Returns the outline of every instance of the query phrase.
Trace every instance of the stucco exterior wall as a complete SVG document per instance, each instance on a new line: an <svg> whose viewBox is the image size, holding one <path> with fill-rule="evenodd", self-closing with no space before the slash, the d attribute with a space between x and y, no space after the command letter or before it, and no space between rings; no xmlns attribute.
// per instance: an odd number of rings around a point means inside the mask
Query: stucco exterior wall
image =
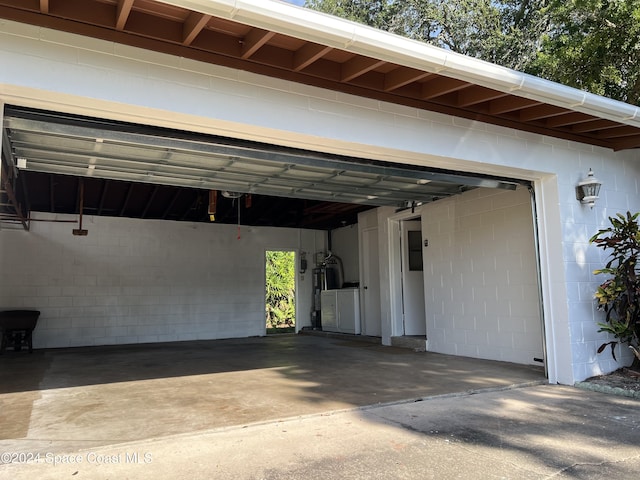
<svg viewBox="0 0 640 480"><path fill-rule="evenodd" d="M602 337L593 325L600 316L593 307L592 293L599 280L590 273L602 263L601 253L588 244L588 238L616 212L637 209L640 204L640 160L638 152L616 152L415 109L352 96L120 45L2 20L0 30L0 102L211 133L382 160L518 178L534 182L536 190L537 220L541 238L541 262L550 382L570 383L618 367L609 357L594 352ZM576 202L574 187L590 167L603 183L601 199L593 210ZM388 287L388 268L381 266L381 284Z"/></svg>

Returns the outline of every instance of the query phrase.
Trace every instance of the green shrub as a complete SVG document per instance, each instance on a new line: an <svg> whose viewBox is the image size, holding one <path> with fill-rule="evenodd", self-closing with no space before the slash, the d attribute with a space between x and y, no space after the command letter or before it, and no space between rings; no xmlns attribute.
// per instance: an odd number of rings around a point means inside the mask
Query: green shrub
<svg viewBox="0 0 640 480"><path fill-rule="evenodd" d="M266 256L266 322L267 328L290 327L295 325L295 253L292 251L267 251Z"/></svg>
<svg viewBox="0 0 640 480"><path fill-rule="evenodd" d="M611 224L609 228L599 230L589 241L598 247L610 252L609 259L604 268L595 270L594 274L610 275L598 288L595 294L599 310L605 312L605 323L598 323L600 332L606 332L612 334L616 339L604 343L598 348L598 353L603 352L609 345L614 359L616 359L615 347L619 343L628 345L634 352L636 356L636 364L640 359L638 349L640 337L640 274L638 262L640 254L640 230L637 219L640 213L631 214L627 211L626 216L621 214L608 218Z"/></svg>

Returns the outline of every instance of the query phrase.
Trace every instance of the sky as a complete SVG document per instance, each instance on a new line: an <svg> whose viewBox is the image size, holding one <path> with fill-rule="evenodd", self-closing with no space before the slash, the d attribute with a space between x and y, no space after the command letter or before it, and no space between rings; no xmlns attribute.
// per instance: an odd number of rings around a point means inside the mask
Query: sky
<svg viewBox="0 0 640 480"><path fill-rule="evenodd" d="M301 6L304 5L305 0L285 0L286 2Z"/></svg>

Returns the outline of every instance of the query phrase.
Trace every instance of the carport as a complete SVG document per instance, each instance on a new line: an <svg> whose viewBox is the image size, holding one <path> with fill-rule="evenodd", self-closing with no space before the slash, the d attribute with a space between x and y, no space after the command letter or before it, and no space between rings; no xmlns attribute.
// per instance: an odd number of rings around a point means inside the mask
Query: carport
<svg viewBox="0 0 640 480"><path fill-rule="evenodd" d="M329 249L348 249L331 238L334 231L357 225L359 214L380 207L400 214L480 188L513 191L517 186L530 187L530 181L412 163L383 160L373 152L346 155L324 151L311 144L292 146L251 136L243 138L161 126L146 118L144 123L127 122L128 116L99 117L87 108L74 109L78 114L39 108L18 101L5 104L3 114L3 177L6 187L1 218L3 227L38 231L38 238L60 246L48 255L64 258L55 269L70 270L69 263L82 263L73 278L58 280L52 268L39 282L44 289L28 289L31 300L45 291L41 304L49 303L56 308L44 310L35 346L56 347L249 336L264 333L256 321L259 300L252 295L251 326L234 326L236 306L219 312L215 298L185 321L181 314L193 312L192 305L211 292L198 292L193 296L193 282L168 281L174 270L183 270L195 260L182 253L184 261L171 264L151 279L146 271L159 269L151 260L139 265L140 275L121 272L138 261L107 258L140 256L140 252L161 256L180 247L179 242L168 244L146 241L147 235L158 236L133 222L118 228L114 219L164 220L237 227L237 240L251 235L253 227L297 229L298 241L287 245L310 257ZM4 12L8 17L49 26L66 29L78 24L66 21L70 12L62 13L55 4L42 11L7 7ZM229 22L202 16L182 52L200 59L201 48L191 44L199 35L220 34L218 23L227 25L225 33L235 39L240 23L229 30ZM268 35L258 36L252 50L239 55L252 72L260 50L299 48ZM338 91L371 75L389 70L389 65L364 65L359 56L348 78L330 85ZM155 2L158 12L135 8L119 10L118 26L136 25L138 15L171 15L180 11ZM310 281L300 274L298 294L298 326L309 325ZM296 67L294 71L329 80L311 67L317 62L342 62L336 51L312 54L305 62L310 69ZM447 86L427 83L430 101L474 86L456 81ZM396 321L390 334L382 331L379 323L367 332L389 343L389 338L412 334ZM403 74L387 92L396 92L431 75L409 75L411 71L400 68ZM169 288L184 290L173 305L150 312L159 296L171 303ZM245 288L258 293L259 279L254 279L255 289L234 281L235 289L218 295L225 300ZM76 222L75 233L88 234L88 238L62 239L62 230ZM363 290L364 316L380 318L379 306L368 304ZM212 313L224 313L222 328L206 325ZM78 21L94 24L82 7L74 11ZM139 32L132 31L121 37L125 43L137 43ZM271 248L284 246L277 238L261 235ZM172 40L155 42L153 48L162 51ZM212 258L217 270L234 269L231 264L220 269L219 258ZM27 308L41 308L26 298L22 300ZM377 96L381 92L372 85L367 95ZM100 238L115 232L121 228L117 239ZM10 288L27 287L19 278ZM26 270L42 270L42 265L26 265ZM169 232L169 227L156 224L155 230ZM313 42L300 51L316 50ZM347 247L358 256L359 245ZM175 320L158 319L169 312ZM486 102L497 95L488 94L481 99ZM273 60L263 59L257 62L264 66ZM117 270L114 276L105 275L107 270ZM227 255L244 254L242 248ZM379 280L369 279L372 289ZM131 239L141 231L139 242ZM59 290L52 285L68 285ZM222 60L208 56L206 61ZM260 31L252 29L251 38Z"/></svg>
<svg viewBox="0 0 640 480"><path fill-rule="evenodd" d="M552 381L571 381L574 375L570 329L564 277L573 273L558 256L571 234L561 231L561 218L574 204L575 169L617 151L640 146L635 113L577 91L351 23L276 2L194 0L157 1L23 2L0 1L3 23L2 70L2 271L0 303L12 308L37 308L43 312L33 345L37 348L238 338L264 335L263 256L268 248L286 248L310 256L345 246L333 243L334 233L357 224L357 239L346 250L360 252L365 238L370 251L355 254L357 274L372 266L379 293L372 305L360 293L369 314L379 313L379 336L384 344L408 332L400 299L395 227L420 218L425 259L425 307L428 348L440 352L526 363L545 361ZM307 325L312 295L310 278L300 269L298 279L299 326ZM72 236L72 228L81 226L89 235ZM545 236L538 246L538 227Z"/></svg>

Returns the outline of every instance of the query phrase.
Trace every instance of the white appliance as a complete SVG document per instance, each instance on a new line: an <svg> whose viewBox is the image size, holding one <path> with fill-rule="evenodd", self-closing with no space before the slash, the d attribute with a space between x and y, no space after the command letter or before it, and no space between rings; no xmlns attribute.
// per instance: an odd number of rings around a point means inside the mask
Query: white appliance
<svg viewBox="0 0 640 480"><path fill-rule="evenodd" d="M359 288L346 288L344 289L325 290L321 292L321 307L322 331L356 334L361 334L360 321Z"/></svg>

